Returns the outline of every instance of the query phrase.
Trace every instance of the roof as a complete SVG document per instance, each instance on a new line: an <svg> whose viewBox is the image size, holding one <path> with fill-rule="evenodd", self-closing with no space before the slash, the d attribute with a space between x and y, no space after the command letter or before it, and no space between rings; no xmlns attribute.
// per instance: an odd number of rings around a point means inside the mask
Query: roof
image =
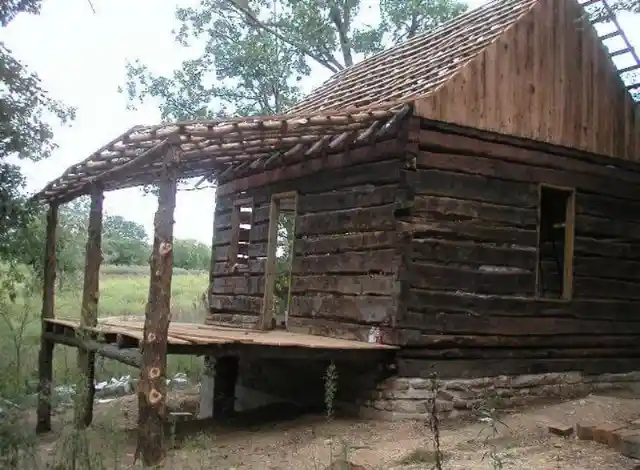
<svg viewBox="0 0 640 470"><path fill-rule="evenodd" d="M257 169L280 164L289 155L297 154L311 157L328 148L336 148L381 138L394 122L407 114L409 104L436 91L536 5L539 0L494 0L482 6L469 11L431 31L420 35L360 62L338 73L281 116L244 117L232 120L179 122L159 125L134 127L95 152L88 158L66 170L62 176L50 183L34 197L41 199L63 202L88 192L91 183L100 183L107 190L157 182L161 176L167 145L178 145L180 150L177 170L181 178L208 176L218 178L239 167ZM586 4L602 3L606 0L587 0Z"/></svg>
<svg viewBox="0 0 640 470"><path fill-rule="evenodd" d="M398 45L362 61L336 74L291 109L292 113L316 112L331 109L337 110L355 107L381 106L386 103L409 102L425 96L435 91L498 37L536 4L539 0L494 0L484 5L469 11L428 32L416 36Z"/></svg>

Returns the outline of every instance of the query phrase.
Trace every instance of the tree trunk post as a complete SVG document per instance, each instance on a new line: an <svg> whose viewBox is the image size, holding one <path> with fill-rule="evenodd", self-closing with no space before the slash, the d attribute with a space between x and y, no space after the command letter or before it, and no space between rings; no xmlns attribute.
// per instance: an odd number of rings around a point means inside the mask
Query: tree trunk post
<svg viewBox="0 0 640 470"><path fill-rule="evenodd" d="M85 265L81 316L79 332L82 337L87 333L82 327L96 327L98 318L99 282L99 273L102 260L102 252L101 248L104 196L103 189L99 186L94 186L91 191L91 200L85 258ZM83 348L78 348L77 361L81 376L79 401L76 405L75 414L76 427L81 428L91 425L93 417L93 409L95 390L95 352L91 352Z"/></svg>
<svg viewBox="0 0 640 470"><path fill-rule="evenodd" d="M161 462L166 456L164 429L166 421L166 360L168 331L170 320L170 310L173 252L173 229L176 200L177 181L172 166L178 158L179 148L171 147L165 157L165 179L158 184L158 207L154 220L154 235L152 255L150 261L150 282L148 300L146 307L142 346L142 363L138 388L138 438L135 459L141 456L143 465L152 466Z"/></svg>
<svg viewBox="0 0 640 470"><path fill-rule="evenodd" d="M54 343L45 339L46 324L44 319L54 318L55 287L56 269L56 232L58 216L58 204L50 204L46 219L46 234L44 262L42 307L41 314L42 323L41 340L39 356L39 377L36 433L43 433L51 430L51 393L53 370L53 355Z"/></svg>

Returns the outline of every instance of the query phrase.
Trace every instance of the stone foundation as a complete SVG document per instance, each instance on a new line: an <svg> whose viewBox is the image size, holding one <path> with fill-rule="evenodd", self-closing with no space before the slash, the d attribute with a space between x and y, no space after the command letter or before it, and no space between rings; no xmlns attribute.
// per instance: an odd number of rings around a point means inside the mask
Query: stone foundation
<svg viewBox="0 0 640 470"><path fill-rule="evenodd" d="M580 372L569 372L465 379L439 379L435 384L435 406L441 418L454 418L473 412L482 406L499 409L505 409L524 406L547 400L580 398L592 393L619 390L640 392L640 372L616 374L587 375ZM430 379L389 377L390 372L381 366L377 370L370 364L336 364L338 378L334 384L337 390L333 397L334 408L365 418L387 420L415 419L424 420L429 417L434 385ZM323 409L325 405L325 376L328 363L324 361L292 360L240 359L234 411L244 411L273 403L284 402L299 406ZM212 373L208 371L203 378L201 411L210 416L213 392Z"/></svg>
<svg viewBox="0 0 640 470"><path fill-rule="evenodd" d="M498 409L513 408L551 399L567 399L583 397L591 393L618 390L627 390L640 393L640 371L621 374L584 375L579 372L568 373L549 373L532 375L502 376L471 379L460 379L438 380L436 384L435 405L441 417L453 418L472 411L483 405ZM434 385L430 379L391 377L379 383L367 399L360 402L360 413L363 417L388 420L413 419L427 419L432 401Z"/></svg>

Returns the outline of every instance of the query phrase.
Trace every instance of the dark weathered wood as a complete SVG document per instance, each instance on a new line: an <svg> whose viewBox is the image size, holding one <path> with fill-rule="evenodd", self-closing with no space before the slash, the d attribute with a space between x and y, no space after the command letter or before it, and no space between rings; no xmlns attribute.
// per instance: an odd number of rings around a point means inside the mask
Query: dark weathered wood
<svg viewBox="0 0 640 470"><path fill-rule="evenodd" d="M394 343L405 347L407 351L415 350L419 351L426 348L438 350L448 348L491 348L500 349L529 348L533 349L560 348L568 350L586 348L632 348L637 347L638 343L637 335L605 335L593 333L582 335L557 335L553 336L547 335L508 336L498 335L465 335L431 334L423 333L418 330L395 329Z"/></svg>
<svg viewBox="0 0 640 470"><path fill-rule="evenodd" d="M306 237L297 239L294 248L296 255L305 254L325 254L338 253L352 251L364 251L376 249L390 248L396 244L398 236L394 231L378 231L376 232L366 232L326 235L319 235L315 237Z"/></svg>
<svg viewBox="0 0 640 470"><path fill-rule="evenodd" d="M210 306L212 312L226 312L243 313L258 314L262 311L263 296L228 295L213 294L211 301Z"/></svg>
<svg viewBox="0 0 640 470"><path fill-rule="evenodd" d="M603 257L610 258L615 258L640 260L640 243L626 243L613 239L599 239L576 236L574 247L574 252L576 255L585 255L592 256L596 254Z"/></svg>
<svg viewBox="0 0 640 470"><path fill-rule="evenodd" d="M576 195L576 212L580 215L584 214L622 221L622 220L640 223L640 201L632 201L603 195L591 194L578 191Z"/></svg>
<svg viewBox="0 0 640 470"><path fill-rule="evenodd" d="M536 210L469 200L434 196L416 196L413 202L413 211L415 215L435 220L471 220L476 219L485 220L500 224L509 225L515 227L536 227L537 215Z"/></svg>
<svg viewBox="0 0 640 470"><path fill-rule="evenodd" d="M640 300L640 281L633 282L618 280L583 277L576 277L574 280L574 294L576 297L589 298L629 299Z"/></svg>
<svg viewBox="0 0 640 470"><path fill-rule="evenodd" d="M45 319L54 317L54 307L56 268L56 235L58 216L58 204L51 204L48 209L46 221L43 285L43 291L41 317L41 328L42 334L40 343L39 360L39 373L37 419L36 432L41 433L51 431L51 394L53 370L53 355L54 343L44 337L45 327Z"/></svg>
<svg viewBox="0 0 640 470"><path fill-rule="evenodd" d="M412 233L415 238L440 238L450 240L466 240L480 242L494 243L512 246L535 247L537 243L537 232L533 230L528 230L508 227L494 226L478 221L468 221L454 222L432 221L415 218L410 221L404 220L399 222L399 229L404 232Z"/></svg>
<svg viewBox="0 0 640 470"><path fill-rule="evenodd" d="M342 168L345 178L342 187L372 182L370 178L355 175L362 170L358 166L392 157L401 152L397 140L387 140L376 144L373 148L369 146L351 149L347 152L331 154L321 157L282 167L221 184L218 188L219 194L226 195L289 179L294 179L313 174L318 177L319 183L318 190L324 187L328 190L326 182L320 182L322 173L333 169ZM397 174L400 165L391 165L395 169L390 178L383 178L388 182L394 182L393 174ZM379 179L376 183L383 183ZM372 172L370 176L376 174Z"/></svg>
<svg viewBox="0 0 640 470"><path fill-rule="evenodd" d="M576 218L576 233L583 236L590 236L608 238L615 238L624 241L629 241L640 242L640 224L627 221L621 221L585 215L578 215Z"/></svg>
<svg viewBox="0 0 640 470"><path fill-rule="evenodd" d="M214 295L221 294L259 295L264 293L264 276L238 275L240 276L222 277L214 277L211 291Z"/></svg>
<svg viewBox="0 0 640 470"><path fill-rule="evenodd" d="M323 294L316 295L292 295L289 313L290 318L296 316L301 317L335 319L341 319L355 323L391 325L395 310L395 304L391 296L354 296Z"/></svg>
<svg viewBox="0 0 640 470"><path fill-rule="evenodd" d="M523 359L546 358L551 359L623 357L640 357L640 345L636 344L632 346L623 348L618 347L612 348L595 347L587 348L554 348L550 347L536 348L485 348L481 347L469 348L409 348L401 351L398 356L404 358L438 359L442 360L455 359Z"/></svg>
<svg viewBox="0 0 640 470"><path fill-rule="evenodd" d="M423 169L416 171L405 171L405 177L418 196L420 194L481 201L490 203L514 206L522 208L536 208L538 201L537 185L530 183L524 183L493 178L475 174L471 174L433 169Z"/></svg>
<svg viewBox="0 0 640 470"><path fill-rule="evenodd" d="M173 230L177 183L176 177L171 168L175 160L175 149L168 152L165 159L166 169L165 180L159 184L158 207L154 221L154 231L153 248L150 264L150 280L148 300L146 306L142 350L142 364L138 389L138 441L135 455L137 459L141 454L143 463L147 466L155 465L164 459L166 452L163 423L166 418L166 366L167 338L170 319L170 310L173 252Z"/></svg>
<svg viewBox="0 0 640 470"><path fill-rule="evenodd" d="M420 262L413 262L408 268L407 279L413 287L428 289L458 290L483 294L508 294L533 295L535 291L535 274L531 271L523 271L519 269L515 271L482 271L478 269L470 269L466 267L450 266Z"/></svg>
<svg viewBox="0 0 640 470"><path fill-rule="evenodd" d="M391 275L331 275L327 274L311 275L304 275L296 274L292 279L292 284L291 288L293 294L303 294L309 292L318 292L353 295L368 295L372 294L385 295L391 295L394 287L395 278Z"/></svg>
<svg viewBox="0 0 640 470"><path fill-rule="evenodd" d="M98 317L99 281L99 274L102 257L101 243L104 193L101 187L95 186L92 190L88 226L88 236L86 246L84 280L79 332L82 336L82 327L96 327ZM91 425L93 417L93 406L95 391L95 353L85 349L79 348L77 358L78 366L84 383L80 393L80 402L75 415L76 426L80 428Z"/></svg>
<svg viewBox="0 0 640 470"><path fill-rule="evenodd" d="M434 168L443 172L450 171L462 171L485 177L494 180L498 178L525 183L537 183L541 182L565 187L568 181L574 186L597 193L617 196L622 198L635 199L635 184L619 179L620 173L616 172L611 176L586 174L557 169L542 167L539 162L531 162L527 164L520 164L503 161L493 158L485 158L472 151L465 155L444 154L428 152L420 152L417 157L418 168Z"/></svg>
<svg viewBox="0 0 640 470"><path fill-rule="evenodd" d="M472 316L467 314L453 313L432 310L430 313L408 311L405 315L403 327L419 329L425 333L464 334L519 336L534 335L567 335L590 334L597 331L607 334L640 334L640 322L618 322L588 319L584 318L523 317L493 316Z"/></svg>
<svg viewBox="0 0 640 470"><path fill-rule="evenodd" d="M342 190L301 196L299 202L299 213L302 214L326 211L331 211L380 205L389 204L394 202L396 193L399 190L396 184L382 186L368 185L350 188Z"/></svg>
<svg viewBox="0 0 640 470"><path fill-rule="evenodd" d="M535 270L536 252L531 249L500 247L489 244L484 244L465 241L452 241L427 238L422 239L412 239L410 255L412 260L419 261L438 261L444 263L454 263L473 265L507 266L531 270Z"/></svg>
<svg viewBox="0 0 640 470"><path fill-rule="evenodd" d="M292 265L292 272L297 274L350 273L354 274L359 273L373 273L378 274L395 272L400 262L398 255L394 249L387 249L383 250L354 252L346 252L335 254L313 255L299 255L294 257Z"/></svg>
<svg viewBox="0 0 640 470"><path fill-rule="evenodd" d="M266 259L255 260L253 259L249 259L248 264L241 266L236 266L231 270L227 262L220 262L215 264L214 269L214 276L234 276L246 274L264 274L265 271Z"/></svg>
<svg viewBox="0 0 640 470"><path fill-rule="evenodd" d="M296 223L296 236L342 233L365 231L393 230L395 226L394 213L396 207L395 203L381 206L351 209L328 212L307 214L298 216Z"/></svg>
<svg viewBox="0 0 640 470"><path fill-rule="evenodd" d="M620 321L621 322L640 322L640 316L636 313L640 307L640 302L632 300L600 299L583 299L577 298L569 302L560 302L556 300L540 300L530 297L473 295L469 294L463 294L451 291L432 291L416 289L411 289L406 298L407 305L414 311L453 313L463 314L473 317L503 316L541 318L548 317ZM605 329L601 334L608 334Z"/></svg>

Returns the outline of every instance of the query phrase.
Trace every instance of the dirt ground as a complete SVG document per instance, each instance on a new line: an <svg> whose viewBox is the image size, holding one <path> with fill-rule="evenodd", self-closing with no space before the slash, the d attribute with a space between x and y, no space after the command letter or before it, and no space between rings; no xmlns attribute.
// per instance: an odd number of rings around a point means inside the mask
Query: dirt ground
<svg viewBox="0 0 640 470"><path fill-rule="evenodd" d="M401 470L433 468L433 436L425 422L377 422L336 417L330 422L323 416L283 416L282 409L222 424L185 425L178 429L169 455L162 469L261 469L323 470L339 468ZM490 424L481 422L478 417L441 424L441 448L445 458L443 466L445 470L504 468L509 469L623 470L640 468L640 461L628 459L600 444L555 436L548 432L547 425L552 422L573 425L577 422L625 422L640 418L640 400L618 396L592 396L587 398L505 412L500 418L499 434L491 439ZM101 459L104 468L115 469L131 468L135 446L136 397L131 396L96 405L96 418L91 430L91 455ZM69 425L44 438L40 444L43 457L50 462L59 452ZM173 409L192 410L197 402L197 390L173 395L169 403ZM350 465L346 467L330 466L345 454ZM54 417L59 429L70 416L64 413Z"/></svg>

